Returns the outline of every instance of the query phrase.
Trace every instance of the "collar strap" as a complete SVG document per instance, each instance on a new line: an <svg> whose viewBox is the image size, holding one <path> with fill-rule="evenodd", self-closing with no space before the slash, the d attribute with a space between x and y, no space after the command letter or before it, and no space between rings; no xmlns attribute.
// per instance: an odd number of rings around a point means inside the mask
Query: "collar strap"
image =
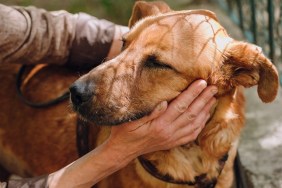
<svg viewBox="0 0 282 188"><path fill-rule="evenodd" d="M90 151L89 142L89 123L86 121L85 121L78 117L77 121L76 136L77 149L79 157L81 157Z"/></svg>
<svg viewBox="0 0 282 188"><path fill-rule="evenodd" d="M25 65L23 65L20 69L16 76L16 88L17 94L21 100L22 102L31 107L36 108L43 108L52 106L61 102L64 101L69 98L69 91L67 91L61 95L56 98L53 99L49 101L41 102L34 102L27 99L24 95L21 89L21 88L23 84L23 78L22 78L24 74L25 70L27 66Z"/></svg>
<svg viewBox="0 0 282 188"><path fill-rule="evenodd" d="M177 180L172 177L168 174L162 174L150 161L145 159L141 156L139 156L138 159L143 168L150 174L154 177L162 181L169 183L185 185L191 185L189 186L196 185L196 182L180 180Z"/></svg>
<svg viewBox="0 0 282 188"><path fill-rule="evenodd" d="M169 183L185 185L193 186L194 185L198 185L201 187L207 187L214 188L217 182L217 178L214 178L210 180L207 180L207 174L202 174L198 176L195 177L195 181L191 181L179 180L174 179L173 177L168 174L162 174L149 160L145 159L141 156L139 156L138 159L143 168L150 174L154 177L162 181ZM218 176L220 175L228 158L228 153L227 153L220 159L219 160L219 165L220 165L218 170L219 174Z"/></svg>

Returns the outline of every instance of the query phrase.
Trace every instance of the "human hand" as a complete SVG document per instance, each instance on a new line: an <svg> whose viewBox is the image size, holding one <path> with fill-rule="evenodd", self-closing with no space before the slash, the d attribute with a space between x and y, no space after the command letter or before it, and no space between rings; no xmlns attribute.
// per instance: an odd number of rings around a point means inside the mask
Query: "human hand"
<svg viewBox="0 0 282 188"><path fill-rule="evenodd" d="M181 145L186 144L196 139L198 135L204 127L210 116L209 112L216 100L213 96L217 93L217 88L214 86L207 87L205 80L197 80L168 105L166 101L159 104L150 115L144 117L138 120L126 123L119 126L112 127L110 136L107 142L118 151L123 155L131 156L132 159L143 154L161 150L166 150Z"/></svg>

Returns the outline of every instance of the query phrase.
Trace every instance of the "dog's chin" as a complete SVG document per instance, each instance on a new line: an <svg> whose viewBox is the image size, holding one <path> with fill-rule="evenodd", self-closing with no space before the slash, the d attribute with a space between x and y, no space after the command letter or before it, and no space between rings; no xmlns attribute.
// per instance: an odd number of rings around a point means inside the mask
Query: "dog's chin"
<svg viewBox="0 0 282 188"><path fill-rule="evenodd" d="M117 126L121 124L137 120L151 113L150 112L150 111L139 112L127 114L120 114L112 112L97 111L93 112L85 110L85 108L77 108L73 107L74 111L79 114L80 117L86 121L94 123L95 125L104 126Z"/></svg>
<svg viewBox="0 0 282 188"><path fill-rule="evenodd" d="M130 122L136 120L137 120L143 117L148 114L140 114L130 117L120 118L116 118L116 119L110 116L104 117L106 116L100 115L96 115L98 114L93 115L89 114L85 115L86 114L80 114L81 117L87 121L93 122L95 124L99 126L117 126L124 123Z"/></svg>

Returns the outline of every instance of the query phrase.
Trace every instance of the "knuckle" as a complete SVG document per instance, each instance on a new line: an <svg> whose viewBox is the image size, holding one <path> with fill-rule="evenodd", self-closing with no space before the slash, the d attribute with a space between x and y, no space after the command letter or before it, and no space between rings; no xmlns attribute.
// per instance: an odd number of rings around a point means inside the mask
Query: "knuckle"
<svg viewBox="0 0 282 188"><path fill-rule="evenodd" d="M192 121L195 120L196 116L196 114L190 111L189 111L185 114L185 118L186 117L188 121Z"/></svg>
<svg viewBox="0 0 282 188"><path fill-rule="evenodd" d="M175 107L177 111L181 113L185 112L188 107L188 105L184 103L176 103Z"/></svg>
<svg viewBox="0 0 282 188"><path fill-rule="evenodd" d="M188 118L189 121L191 121L195 120L196 116L195 114L188 114L187 118Z"/></svg>
<svg viewBox="0 0 282 188"><path fill-rule="evenodd" d="M209 102L212 97L213 96L205 96L201 101L203 105L205 105Z"/></svg>

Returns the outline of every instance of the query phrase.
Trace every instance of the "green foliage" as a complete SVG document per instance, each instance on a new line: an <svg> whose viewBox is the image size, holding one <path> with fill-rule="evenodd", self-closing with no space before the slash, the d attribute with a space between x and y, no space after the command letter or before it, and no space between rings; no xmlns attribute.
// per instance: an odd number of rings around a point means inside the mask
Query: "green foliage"
<svg viewBox="0 0 282 188"><path fill-rule="evenodd" d="M132 7L135 1L136 0L58 0L47 0L49 1L43 0L0 0L0 4L1 3L8 5L30 6L30 5L42 8L49 10L66 10L72 13L83 12L90 14L99 18L104 18L119 24L127 25L127 22L130 16Z"/></svg>
<svg viewBox="0 0 282 188"><path fill-rule="evenodd" d="M126 0L128 1L120 0L100 0L101 4L103 7L103 8L108 14L112 19L113 21L118 22L125 24L127 24L127 22L130 16L133 5L135 1L133 0Z"/></svg>
<svg viewBox="0 0 282 188"><path fill-rule="evenodd" d="M85 12L94 16L100 18L106 19L118 24L126 25L130 17L133 5L136 0L0 0L0 4L1 3L8 5L12 5L27 6L31 5L49 10L66 10L72 13ZM191 0L164 0L174 9L183 9L183 7L187 7L188 2L191 2ZM149 0L147 1L153 1Z"/></svg>

